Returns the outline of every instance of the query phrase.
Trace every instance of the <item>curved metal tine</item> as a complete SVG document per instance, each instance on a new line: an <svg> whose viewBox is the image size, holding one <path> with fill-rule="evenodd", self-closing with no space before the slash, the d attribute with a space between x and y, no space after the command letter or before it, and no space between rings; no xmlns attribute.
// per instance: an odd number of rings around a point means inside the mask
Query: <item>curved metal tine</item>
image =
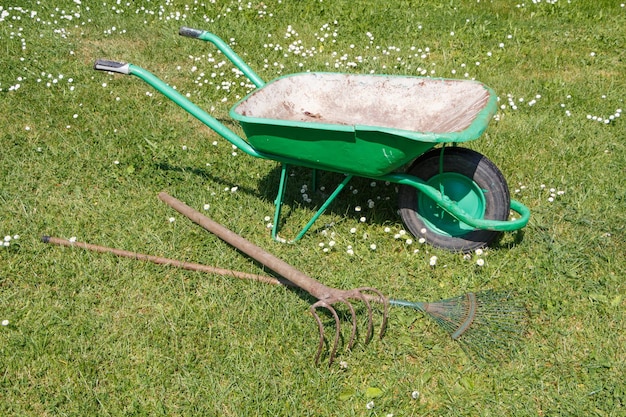
<svg viewBox="0 0 626 417"><path fill-rule="evenodd" d="M310 307L310 311L317 323L320 333L320 340L315 358L315 364L318 365L320 356L323 348L324 342L324 331L323 326L321 319L317 313L317 308L321 307L325 308L330 311L335 321L335 337L329 358L329 367L332 365L338 345L339 340L340 336L340 321L336 311L333 307L325 302L320 300L314 304Z"/></svg>
<svg viewBox="0 0 626 417"><path fill-rule="evenodd" d="M348 350L352 349L355 339L356 339L357 323L356 313L353 305L347 300L343 299L340 299L336 302L340 302L344 304L349 308L351 315L352 321L352 325L351 336L348 345Z"/></svg>
<svg viewBox="0 0 626 417"><path fill-rule="evenodd" d="M311 306L310 311L317 323L320 335L320 338L317 351L315 357L314 362L316 366L318 365L320 356L324 345L324 330L323 325L319 316L316 312L314 306Z"/></svg>
<svg viewBox="0 0 626 417"><path fill-rule="evenodd" d="M373 313L371 305L365 296L360 289L356 289L354 293L355 293L355 297L362 301L365 305L367 309L368 315L368 324L366 337L365 344L369 343L372 337L373 333Z"/></svg>
<svg viewBox="0 0 626 417"><path fill-rule="evenodd" d="M383 294L380 290L370 287L363 287L356 290L362 292L371 292L377 295L380 299L380 301L383 305L383 318L379 334L379 338L382 338L386 330L388 319L389 300Z"/></svg>

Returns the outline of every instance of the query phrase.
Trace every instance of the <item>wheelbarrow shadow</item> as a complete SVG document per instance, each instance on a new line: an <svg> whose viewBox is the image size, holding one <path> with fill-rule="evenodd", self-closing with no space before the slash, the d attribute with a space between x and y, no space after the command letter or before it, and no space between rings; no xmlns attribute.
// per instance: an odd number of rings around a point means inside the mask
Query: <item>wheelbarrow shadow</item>
<svg viewBox="0 0 626 417"><path fill-rule="evenodd" d="M324 217L315 222L305 236L315 234L343 223L358 224L362 223L394 226L400 229L405 229L398 212L398 185L355 176L336 198L331 203L324 212ZM317 176L313 181L313 169L299 166L290 166L281 211L278 227L282 235L292 239L320 207L334 190L345 178L345 174L328 171L317 170ZM274 204L281 175L281 164L276 164L259 180L256 188L242 185L238 185L238 192L252 196L270 204ZM182 173L190 173L203 179L225 187L232 187L232 182L212 173L210 169L198 167L176 166L166 162L157 162L156 167L161 170ZM488 246L493 250L510 249L520 244L524 237L524 229L503 233Z"/></svg>
<svg viewBox="0 0 626 417"><path fill-rule="evenodd" d="M205 180L227 187L232 187L233 183L231 181L227 181L222 177L214 175L207 169L195 167L173 165L168 162L156 162L154 165L156 169L166 171L180 173L190 173ZM259 196L258 190L244 186L238 185L238 192L250 195Z"/></svg>
<svg viewBox="0 0 626 417"><path fill-rule="evenodd" d="M397 223L399 227L403 227L400 218L397 213L397 185L355 176L350 181L324 211L324 216L314 223L309 232L313 233L345 222L352 223L364 222L377 224ZM299 166L290 166L284 195L279 230L284 230L286 235L295 235L304 224L299 224L300 220L293 220L292 217L301 217L304 210L310 218L316 212L317 212L335 190L346 178L345 174L330 171L316 170ZM261 198L269 202L275 201L281 174L281 168L279 164L259 180L258 189L262 193Z"/></svg>
<svg viewBox="0 0 626 417"><path fill-rule="evenodd" d="M403 228L397 212L397 185L384 183L361 177L354 177L346 187L332 202L325 211L326 218L332 218L331 222L324 223L321 219L312 226L308 233L315 233L328 227L348 221L360 222L364 217L368 223L382 224L392 222ZM302 210L308 211L311 215L317 211L335 189L345 178L344 174L317 170L317 177L314 182L312 169L299 166L290 166L282 206L279 228L289 234L294 234L305 224L300 224L291 217L300 215ZM276 197L281 174L281 165L277 164L261 177L256 188L240 185L237 192L256 197L267 203L274 204ZM190 173L208 181L227 187L232 186L232 182L212 173L210 169L199 167L178 166L165 162L156 162L156 168L165 171Z"/></svg>

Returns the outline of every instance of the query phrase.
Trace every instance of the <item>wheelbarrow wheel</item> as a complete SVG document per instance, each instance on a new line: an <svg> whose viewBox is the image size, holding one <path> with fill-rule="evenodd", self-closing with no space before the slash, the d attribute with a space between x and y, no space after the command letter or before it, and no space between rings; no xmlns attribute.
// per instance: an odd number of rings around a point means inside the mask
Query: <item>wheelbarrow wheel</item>
<svg viewBox="0 0 626 417"><path fill-rule="evenodd" d="M431 150L414 161L407 173L423 180L429 185L439 190L443 190L444 194L459 205L463 210L475 218L497 220L508 220L510 208L510 196L508 186L500 170L482 154L466 148L453 147L444 149L442 170L440 169L441 149ZM412 186L401 185L399 191L399 201L400 213L405 225L414 236L425 239L431 245L453 251L470 251L486 246L499 237L500 232L476 229L458 220L446 212L435 202Z"/></svg>

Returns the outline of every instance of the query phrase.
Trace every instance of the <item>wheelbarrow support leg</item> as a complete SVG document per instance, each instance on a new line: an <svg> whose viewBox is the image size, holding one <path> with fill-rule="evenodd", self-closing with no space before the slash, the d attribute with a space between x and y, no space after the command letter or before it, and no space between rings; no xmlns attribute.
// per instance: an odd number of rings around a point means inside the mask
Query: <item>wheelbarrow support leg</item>
<svg viewBox="0 0 626 417"><path fill-rule="evenodd" d="M273 226L271 236L276 241L283 241L278 235L280 222L280 218L287 182L289 164L283 163L281 167L281 174L278 192L275 201L275 209ZM299 233L292 242L298 241L305 235L315 222L324 212L332 202L349 182L352 179L353 175L347 175L345 179L341 182L333 192L326 200L314 215Z"/></svg>
<svg viewBox="0 0 626 417"><path fill-rule="evenodd" d="M316 191L317 189L318 170L316 169L312 169L311 188L312 191Z"/></svg>
<svg viewBox="0 0 626 417"><path fill-rule="evenodd" d="M281 173L279 187L277 195L275 201L275 209L273 226L271 235L274 240L279 241L278 234L280 218L281 211L286 187L288 170L288 164L284 163L281 166Z"/></svg>
<svg viewBox="0 0 626 417"><path fill-rule="evenodd" d="M326 200L317 212L305 226L302 230L296 237L293 241L297 241L303 237L313 224L324 212L327 208L337 196L349 182L352 179L353 175L347 175L345 179L340 183L334 191Z"/></svg>

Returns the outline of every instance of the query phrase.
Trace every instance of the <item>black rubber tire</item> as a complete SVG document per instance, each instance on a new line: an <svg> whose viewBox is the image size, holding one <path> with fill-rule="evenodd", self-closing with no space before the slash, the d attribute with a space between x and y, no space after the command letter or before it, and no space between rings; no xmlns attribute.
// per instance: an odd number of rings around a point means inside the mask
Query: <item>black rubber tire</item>
<svg viewBox="0 0 626 417"><path fill-rule="evenodd" d="M464 225L455 220L448 214L444 225L449 222L449 230L443 230L434 225L419 213L432 212L433 201L420 194L416 188L405 185L400 185L398 200L402 220L409 231L417 238L424 238L431 245L453 251L469 252L486 246L500 236L500 232L487 230L469 229ZM460 174L473 182L483 194L485 200L483 213L471 213L479 218L497 220L507 220L510 212L510 195L508 185L500 170L488 159L483 155L470 149L457 147L448 147L444 149L443 166L443 172ZM417 158L407 171L408 174L415 176L427 182L436 179L440 172L440 161L441 149L434 149ZM429 206L420 208L420 203ZM460 227L455 228L454 223Z"/></svg>

